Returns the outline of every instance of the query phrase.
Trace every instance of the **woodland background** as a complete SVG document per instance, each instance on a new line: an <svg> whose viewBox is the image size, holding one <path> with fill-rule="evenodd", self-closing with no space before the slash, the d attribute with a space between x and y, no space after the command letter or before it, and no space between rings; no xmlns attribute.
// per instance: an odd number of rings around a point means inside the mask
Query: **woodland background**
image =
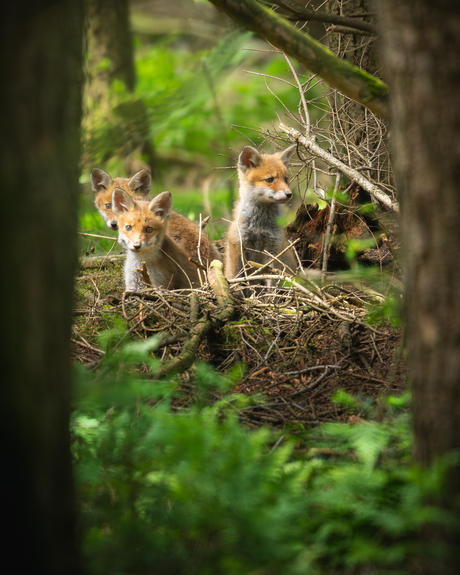
<svg viewBox="0 0 460 575"><path fill-rule="evenodd" d="M5 84L0 108L5 132L0 153L6 237L13 239L4 255L2 348L5 352L2 403L5 472L2 478L9 532L3 543L22 571L42 573L456 573L458 560L459 328L458 251L459 237L457 63L460 11L455 2L330 2L308 4L308 9L364 22L350 32L349 22L302 14L290 1L276 2L281 17L272 21L254 0L202 2L44 1L27 4L7 2L0 38ZM295 200L284 222L297 237L303 263L335 274L312 284L285 277L279 301L266 293L257 303L240 305L235 284L232 302L216 300L211 290L179 299L163 294L152 313L147 298L123 302L120 267L86 269L77 259L117 250L101 221L93 207L88 172L97 165L115 177L147 168L153 173L152 194L170 189L175 208L192 219L212 215L208 231L213 239L221 240L236 192L235 160L246 142L272 151L290 144L293 136L300 144L292 169ZM164 368L191 338L192 327L209 323L213 332L178 376ZM351 185L359 177L341 176L311 150L315 142L383 192L379 200ZM389 84L373 80L304 44L293 27L312 34L341 58ZM318 201L321 233L311 240L298 207ZM330 248L326 228L334 205L337 211ZM340 228L350 213L366 226ZM216 323L232 307L232 325ZM375 256L373 267L361 259L370 249ZM196 300L203 312L190 310Z"/></svg>

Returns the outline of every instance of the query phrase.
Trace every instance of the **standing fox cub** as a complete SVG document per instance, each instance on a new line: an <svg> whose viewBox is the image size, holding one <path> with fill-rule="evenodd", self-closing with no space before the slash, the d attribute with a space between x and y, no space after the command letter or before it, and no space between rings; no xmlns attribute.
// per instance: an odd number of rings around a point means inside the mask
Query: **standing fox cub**
<svg viewBox="0 0 460 575"><path fill-rule="evenodd" d="M252 146L245 146L238 157L239 197L233 211L233 220L227 232L226 241L226 266L225 275L229 280L241 274L246 261L250 260L263 264L272 259L264 251L276 257L288 245L284 230L276 223L281 214L281 204L285 204L292 196L288 181L288 171L289 159L296 148L295 144L276 154L261 154ZM290 248L279 257L280 261L294 271L296 268L296 262ZM275 260L271 265L279 269L284 266Z"/></svg>
<svg viewBox="0 0 460 575"><path fill-rule="evenodd" d="M112 179L110 175L98 168L92 168L91 177L92 188L95 193L95 205L109 228L114 230L118 230L118 223L112 200L113 191L117 188L124 190L135 201L148 201L151 184L151 174L146 170L140 170L131 178L118 178ZM201 232L199 227L185 217L172 210L168 226L168 235L185 250L189 257L202 262L205 267L214 259L222 259L220 254L205 233ZM198 254L198 244L200 248Z"/></svg>
<svg viewBox="0 0 460 575"><path fill-rule="evenodd" d="M113 212L118 223L119 236L118 241L127 251L127 256L125 264L125 283L127 291L139 291L143 286L141 275L137 270L141 268L144 261L152 285L156 287L165 287L169 289L179 289L193 287L199 287L200 283L196 266L188 260L188 254L167 235L168 224L172 211L172 200L170 192L163 192L150 201L136 201L123 189L115 188L112 196Z"/></svg>

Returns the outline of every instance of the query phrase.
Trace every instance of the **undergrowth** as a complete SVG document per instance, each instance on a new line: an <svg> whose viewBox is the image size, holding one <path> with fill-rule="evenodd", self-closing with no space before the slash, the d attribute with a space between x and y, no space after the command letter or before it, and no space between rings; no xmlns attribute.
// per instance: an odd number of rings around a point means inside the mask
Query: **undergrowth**
<svg viewBox="0 0 460 575"><path fill-rule="evenodd" d="M196 368L193 379L198 401L189 409L175 410L172 400L177 393L177 380L153 382L142 378L140 365L155 370L157 363L149 352L156 347L156 338L121 344L127 335L116 329L102 335L101 343L107 352L95 373L80 367L72 423L73 451L80 504L80 526L88 574L188 573L233 575L246 574L404 573L414 556L442 553L442 548L422 548L417 537L422 525L450 524L452 516L424 502L442 488L447 461L424 473L411 465L411 433L407 406L409 395L381 399L379 421L372 419L372 407L340 391L335 401L370 417L350 424L328 424L293 437L267 428L250 431L239 423L238 411L252 400L231 392L232 376L220 376L203 364ZM210 390L222 398L212 403Z"/></svg>

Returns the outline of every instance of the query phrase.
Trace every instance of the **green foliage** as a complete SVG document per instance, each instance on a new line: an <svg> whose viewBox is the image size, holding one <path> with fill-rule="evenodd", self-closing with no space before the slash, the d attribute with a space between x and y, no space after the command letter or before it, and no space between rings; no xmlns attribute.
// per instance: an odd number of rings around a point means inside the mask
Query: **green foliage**
<svg viewBox="0 0 460 575"><path fill-rule="evenodd" d="M145 379L142 374L157 367L149 351L156 348L159 336L127 344L122 328L115 328L101 338L108 352L95 374L79 369L79 393L72 419L73 450L80 503L83 543L88 573L188 573L234 575L251 573L318 574L332 573L402 572L410 559L421 552L417 535L422 524L455 526L452 511L441 511L425 502L427 497L434 497L442 489L445 472L452 461L447 460L425 473L410 466L411 437L409 417L406 412L408 398L387 398L387 416L383 422L365 421L355 424L329 424L311 431L306 440L309 450L305 460L295 458L294 443L266 429L249 432L238 423L238 410L251 400L230 392L213 405L208 396L209 389L225 391L232 381L214 373L207 365L197 367L196 386L199 403L187 411L174 411L170 402L176 393L174 381L156 382ZM361 402L341 393L336 400L358 409ZM424 548L423 553L442 552L442 548Z"/></svg>
<svg viewBox="0 0 460 575"><path fill-rule="evenodd" d="M360 239L352 238L347 241L346 248L345 256L346 260L350 263L356 263L357 255L358 254L362 253L367 249L375 247L375 242L372 238L366 239Z"/></svg>
<svg viewBox="0 0 460 575"><path fill-rule="evenodd" d="M193 53L185 50L172 50L168 44L154 45L140 52L136 65L139 80L137 90L151 112L155 144L160 149L170 148L178 151L202 154L215 154L216 147L222 149L222 143L230 143L241 139L240 135L231 129L231 124L246 125L250 128L269 123L274 114L274 98L259 77L237 71L243 60L246 66L254 59L241 49L250 42L250 33L233 32L223 38L212 50ZM295 108L298 101L298 93L279 81L276 94L289 106ZM260 73L286 77L285 63L275 59L257 68Z"/></svg>
<svg viewBox="0 0 460 575"><path fill-rule="evenodd" d="M400 295L390 295L381 303L372 305L369 308L366 315L366 321L372 325L379 325L387 321L389 321L392 326L396 328L402 326L402 301Z"/></svg>

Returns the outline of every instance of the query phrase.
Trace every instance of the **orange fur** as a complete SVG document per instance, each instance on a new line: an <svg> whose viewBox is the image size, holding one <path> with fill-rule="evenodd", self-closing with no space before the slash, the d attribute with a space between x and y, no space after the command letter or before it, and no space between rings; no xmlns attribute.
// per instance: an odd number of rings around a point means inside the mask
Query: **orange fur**
<svg viewBox="0 0 460 575"><path fill-rule="evenodd" d="M91 173L92 188L95 193L95 205L110 229L118 229L117 216L113 213L112 202L113 189L118 188L124 190L136 201L146 201L149 197L151 180L150 173L146 170L141 170L131 178L117 178L113 179L105 172L95 167ZM222 261L222 257L214 245L209 239L206 233L200 231L199 227L184 216L172 210L168 226L168 234L174 242L181 246L188 256L197 261L201 261L206 268L214 258Z"/></svg>
<svg viewBox="0 0 460 575"><path fill-rule="evenodd" d="M141 268L142 262L145 262L151 283L154 287L164 287L170 289L178 289L199 287L200 283L196 266L189 261L187 253L167 235L168 223L171 216L172 201L170 192L163 192L149 202L133 200L128 193L121 189L115 189L113 193L113 209L119 225L119 241L128 253L125 265L125 277L126 291L137 291L143 287L141 276L137 270Z"/></svg>

